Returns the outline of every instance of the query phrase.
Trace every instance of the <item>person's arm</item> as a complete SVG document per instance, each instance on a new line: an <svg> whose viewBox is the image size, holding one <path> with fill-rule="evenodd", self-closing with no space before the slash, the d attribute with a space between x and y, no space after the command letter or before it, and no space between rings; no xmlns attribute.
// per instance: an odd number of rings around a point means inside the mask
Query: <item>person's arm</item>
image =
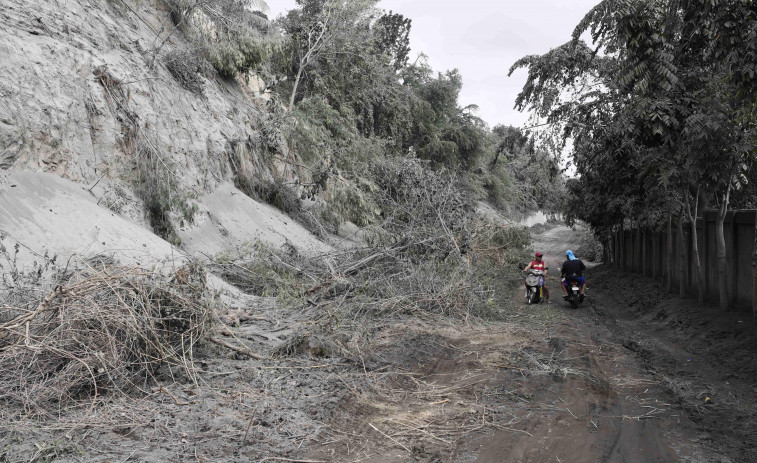
<svg viewBox="0 0 757 463"><path fill-rule="evenodd" d="M587 269L586 268L586 267L582 260L579 260L580 264L580 268L582 271Z"/></svg>
<svg viewBox="0 0 757 463"><path fill-rule="evenodd" d="M526 272L531 269L532 266L532 262L528 264L522 271L522 272Z"/></svg>

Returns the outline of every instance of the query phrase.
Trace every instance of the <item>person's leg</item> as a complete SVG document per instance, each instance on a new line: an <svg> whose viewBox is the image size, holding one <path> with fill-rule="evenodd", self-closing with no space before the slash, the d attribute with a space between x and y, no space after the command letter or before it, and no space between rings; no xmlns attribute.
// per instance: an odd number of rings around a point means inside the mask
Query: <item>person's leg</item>
<svg viewBox="0 0 757 463"><path fill-rule="evenodd" d="M567 280L561 282L561 286L563 293L564 297L566 297L568 296L567 285L568 284Z"/></svg>
<svg viewBox="0 0 757 463"><path fill-rule="evenodd" d="M550 300L548 287L545 284L543 287L545 298L548 304L551 304Z"/></svg>
<svg viewBox="0 0 757 463"><path fill-rule="evenodd" d="M583 302L584 298L584 292L586 284L586 282L585 278L582 277L581 280L581 284L579 288L580 303L581 302Z"/></svg>

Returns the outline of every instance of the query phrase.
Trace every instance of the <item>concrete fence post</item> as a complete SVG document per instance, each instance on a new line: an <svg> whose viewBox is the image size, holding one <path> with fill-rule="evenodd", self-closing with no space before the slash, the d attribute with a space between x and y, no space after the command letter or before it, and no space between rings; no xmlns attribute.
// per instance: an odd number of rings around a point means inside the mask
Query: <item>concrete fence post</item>
<svg viewBox="0 0 757 463"><path fill-rule="evenodd" d="M641 233L642 235L642 274L645 278L647 275L647 235L646 228L643 228Z"/></svg>
<svg viewBox="0 0 757 463"><path fill-rule="evenodd" d="M753 213L752 216L754 235L752 246L752 254L751 258L752 266L752 306L753 318L757 318L757 213Z"/></svg>
<svg viewBox="0 0 757 463"><path fill-rule="evenodd" d="M658 251L657 253L658 246L657 233L653 231L651 235L652 247L652 275L652 279L655 280L657 279L657 269Z"/></svg>

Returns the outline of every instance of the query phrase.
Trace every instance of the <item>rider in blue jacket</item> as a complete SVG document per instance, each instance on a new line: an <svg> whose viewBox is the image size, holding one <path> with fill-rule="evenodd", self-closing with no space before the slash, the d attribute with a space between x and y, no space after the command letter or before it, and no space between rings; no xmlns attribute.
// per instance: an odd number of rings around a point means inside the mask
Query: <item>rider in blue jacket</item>
<svg viewBox="0 0 757 463"><path fill-rule="evenodd" d="M586 268L585 264L578 258L574 254L572 250L566 250L566 260L562 265L561 271L562 289L564 294L564 298L567 299L568 295L567 289L569 282L568 277L576 277L580 285L579 295L580 293L580 301L582 302L584 298L584 291L586 284L586 280L582 273Z"/></svg>

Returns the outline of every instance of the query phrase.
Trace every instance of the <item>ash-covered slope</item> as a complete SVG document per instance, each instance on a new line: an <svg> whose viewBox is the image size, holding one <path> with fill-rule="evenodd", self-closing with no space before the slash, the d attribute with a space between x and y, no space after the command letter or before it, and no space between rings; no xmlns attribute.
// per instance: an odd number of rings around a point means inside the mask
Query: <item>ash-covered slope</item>
<svg viewBox="0 0 757 463"><path fill-rule="evenodd" d="M69 204L73 214L102 213L110 217L112 212L149 229L150 200L167 210L176 232L193 252L214 253L248 240L270 237L277 245L283 236L310 251L328 249L299 227L294 233L287 230L297 226L283 214L244 197L243 193L227 184L237 171L266 180L275 172L278 177L297 178L297 173L285 163L265 162L256 150L256 125L266 98L257 91L263 86L257 78L232 80L219 78L212 73L200 74L201 90L189 91L169 73L167 63L191 47L172 23L163 1L149 0L137 2L114 0L0 0L0 168L6 171L42 171L73 181L92 193L92 200ZM213 212L216 189L223 184L227 207L264 210L242 212L239 217ZM29 243L36 246L67 242L67 234L41 220L34 226L47 230L49 243ZM3 218L4 229L23 229L16 216ZM61 253L78 249L79 243L68 243L50 251ZM0 201L10 208L12 201L10 193L0 193ZM30 186L45 183L42 178L25 177ZM182 216L181 208L190 211L191 221ZM211 249L202 249L202 240L211 242ZM27 207L32 203L38 195L29 197ZM120 236L125 230L114 230L114 236ZM226 230L234 230L228 240ZM62 187L56 181L50 188Z"/></svg>
<svg viewBox="0 0 757 463"><path fill-rule="evenodd" d="M99 0L2 0L0 11L0 77L0 145L2 152L0 167L40 169L83 183L94 182L108 168L115 177L120 167L128 168L135 129L152 142L160 153L179 165L186 187L213 188L228 172L230 144L256 137L252 125L261 112L253 106L255 101L236 83L212 78L204 83L204 97L190 92L177 83L163 63L173 49L189 48L178 31L172 34L163 47L157 50L173 28L167 13L156 9L161 2L136 2L134 7L117 1Z"/></svg>

